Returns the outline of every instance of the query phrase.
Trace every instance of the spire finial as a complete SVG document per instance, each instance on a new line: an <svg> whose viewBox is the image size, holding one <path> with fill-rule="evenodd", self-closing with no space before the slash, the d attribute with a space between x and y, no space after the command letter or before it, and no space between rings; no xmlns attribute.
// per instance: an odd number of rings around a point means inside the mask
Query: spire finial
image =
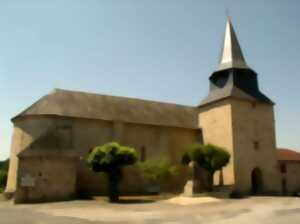
<svg viewBox="0 0 300 224"><path fill-rule="evenodd" d="M242 52L237 38L230 19L229 15L227 15L227 19L224 37L223 47L221 51L220 60L219 65L217 71L218 71L231 68L249 68L247 65ZM227 14L227 9L226 12Z"/></svg>
<svg viewBox="0 0 300 224"><path fill-rule="evenodd" d="M228 8L226 8L225 12L227 20L230 20L230 12Z"/></svg>

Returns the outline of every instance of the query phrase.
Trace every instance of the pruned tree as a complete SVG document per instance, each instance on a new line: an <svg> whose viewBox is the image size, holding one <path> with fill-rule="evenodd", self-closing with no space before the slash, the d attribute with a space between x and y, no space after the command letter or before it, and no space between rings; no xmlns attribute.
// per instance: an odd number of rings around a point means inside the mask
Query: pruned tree
<svg viewBox="0 0 300 224"><path fill-rule="evenodd" d="M216 146L217 145L209 144L202 145L200 144L197 143L189 145L186 149L186 151L182 156L182 162L184 165L188 165L189 163L193 161L200 167L204 169L208 172L208 182L209 186L208 190L212 192L213 186L213 177L215 172L228 164L230 160L230 154L224 148Z"/></svg>
<svg viewBox="0 0 300 224"><path fill-rule="evenodd" d="M115 202L119 200L119 184L121 180L122 176L122 167L134 164L137 160L137 154L135 149L129 147L123 146L115 142L111 142L103 145L102 146L98 146L92 149L87 158L87 162L90 168L95 172L102 172L106 173L108 179L109 187L108 191L109 193L109 198L111 202Z"/></svg>

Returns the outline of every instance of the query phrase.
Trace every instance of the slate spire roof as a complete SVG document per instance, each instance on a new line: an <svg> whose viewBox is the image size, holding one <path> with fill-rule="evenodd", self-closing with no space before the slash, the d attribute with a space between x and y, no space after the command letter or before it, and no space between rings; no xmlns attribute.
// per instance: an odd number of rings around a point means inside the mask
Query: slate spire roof
<svg viewBox="0 0 300 224"><path fill-rule="evenodd" d="M245 60L239 43L233 27L230 18L228 18L226 24L224 38L223 46L221 50L220 55L219 65L216 71L219 71L231 68L236 68L249 69L249 68Z"/></svg>
<svg viewBox="0 0 300 224"><path fill-rule="evenodd" d="M225 29L223 46L221 50L218 68L217 68L209 78L210 82L210 90L208 96L202 100L199 106L206 105L229 97L239 99L250 101L257 101L266 103L275 104L271 100L260 91L258 83L257 76L256 72L249 67L246 62L236 35L230 19L228 18Z"/></svg>

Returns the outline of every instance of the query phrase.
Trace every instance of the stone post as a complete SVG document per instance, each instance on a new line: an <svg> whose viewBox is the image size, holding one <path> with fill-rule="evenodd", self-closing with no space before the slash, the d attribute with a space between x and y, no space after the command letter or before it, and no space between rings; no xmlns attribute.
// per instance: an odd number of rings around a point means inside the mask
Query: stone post
<svg viewBox="0 0 300 224"><path fill-rule="evenodd" d="M193 161L189 163L189 175L188 180L184 188L183 196L189 196L191 197L198 193L200 193L204 191L205 187L205 181L203 178L204 173L202 169L194 162Z"/></svg>

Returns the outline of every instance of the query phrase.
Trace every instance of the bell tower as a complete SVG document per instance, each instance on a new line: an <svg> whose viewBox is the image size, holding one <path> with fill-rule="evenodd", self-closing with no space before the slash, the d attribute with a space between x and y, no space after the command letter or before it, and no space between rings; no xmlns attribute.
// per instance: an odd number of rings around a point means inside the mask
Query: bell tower
<svg viewBox="0 0 300 224"><path fill-rule="evenodd" d="M231 187L233 191L244 193L275 193L280 192L280 187L277 168L276 146L273 105L275 104L265 95L259 89L256 72L248 66L244 57L239 42L229 18L226 23L223 46L221 50L219 65L209 78L210 84L210 88L208 96L203 100L199 106L199 123L203 131L204 142L218 145L226 148L231 153L231 160L229 165L222 171L222 175L216 174L214 184L221 182ZM223 176L223 181L219 180L219 176Z"/></svg>

